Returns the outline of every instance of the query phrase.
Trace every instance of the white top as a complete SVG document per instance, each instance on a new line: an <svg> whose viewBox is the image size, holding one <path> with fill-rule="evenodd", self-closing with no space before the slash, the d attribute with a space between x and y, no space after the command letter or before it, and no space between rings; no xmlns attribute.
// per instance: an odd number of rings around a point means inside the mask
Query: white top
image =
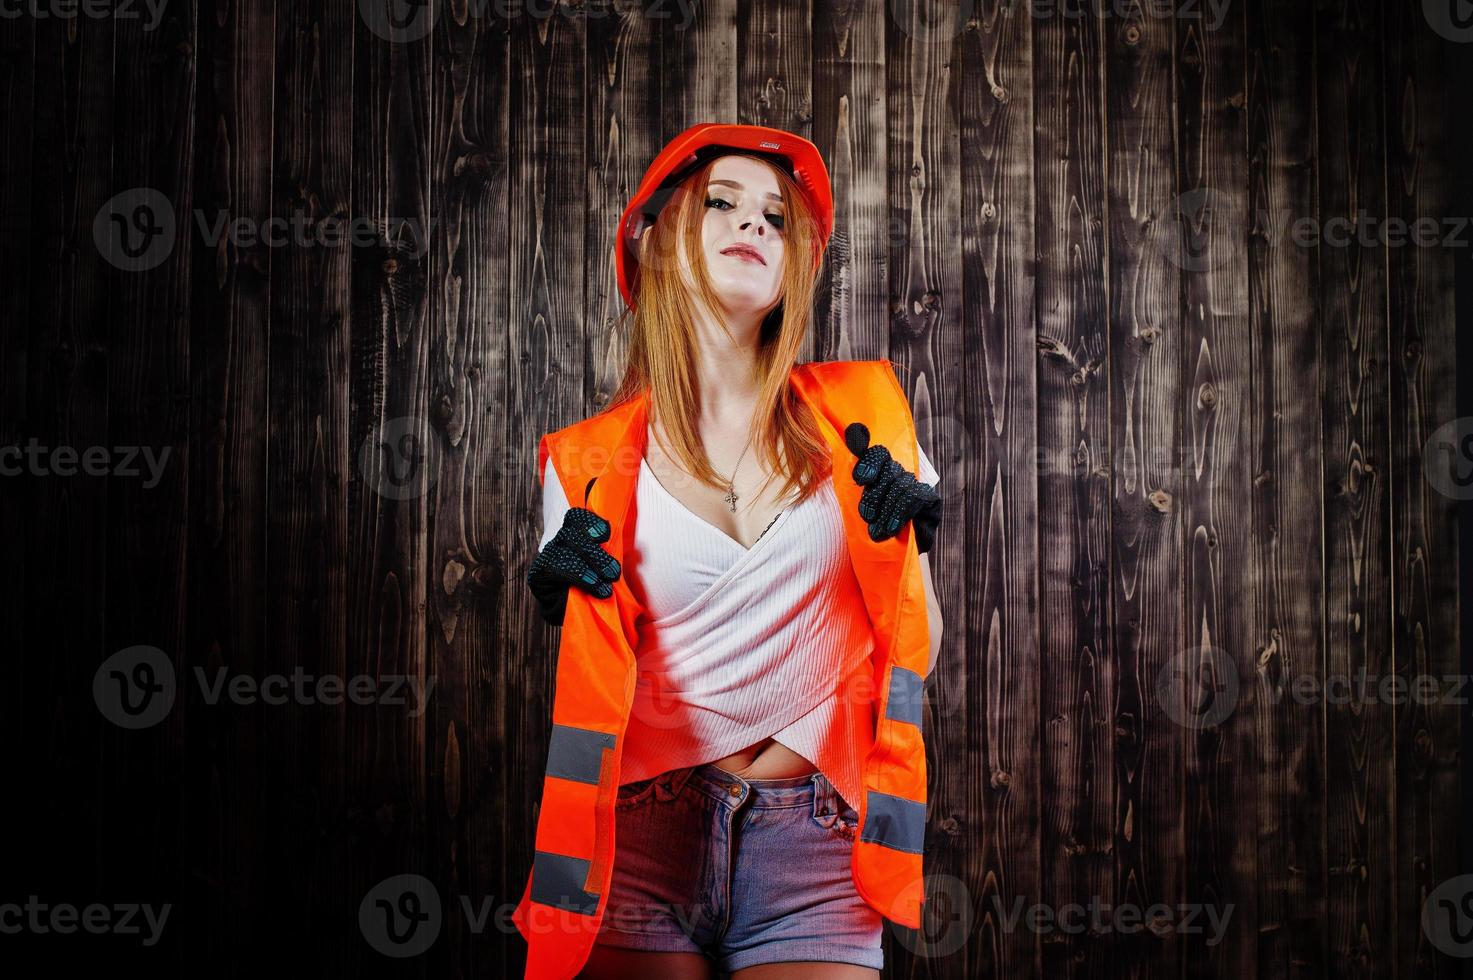
<svg viewBox="0 0 1473 980"><path fill-rule="evenodd" d="M628 783L677 768L711 762L770 736L814 764L854 808L862 790L862 763L873 742L875 689L868 676L873 634L847 551L842 515L830 477L808 499L784 509L749 549L689 510L665 489L642 459L636 489L634 542L623 562L623 576L649 614L639 622L636 690L622 755L621 782ZM542 548L558 530L569 505L549 459L544 475ZM933 485L940 477L921 452L918 477Z"/></svg>

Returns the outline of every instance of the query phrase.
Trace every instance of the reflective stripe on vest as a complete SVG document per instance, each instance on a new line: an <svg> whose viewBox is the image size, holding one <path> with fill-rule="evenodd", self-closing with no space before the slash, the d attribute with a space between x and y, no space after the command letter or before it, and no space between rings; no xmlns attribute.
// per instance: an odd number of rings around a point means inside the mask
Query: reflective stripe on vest
<svg viewBox="0 0 1473 980"><path fill-rule="evenodd" d="M909 472L917 471L916 434L908 402L887 361L806 364L793 370L790 383L812 412L830 452L849 552L875 635L873 663L879 684L874 745L864 761L852 868L857 892L887 919L915 928L920 926L926 803L926 767L922 728L924 679L929 653L927 616L917 554L908 525L896 538L874 543L857 508L862 489L848 477L855 462L841 435L849 423L859 421ZM638 600L621 577L610 600L597 600L574 588L569 595L558 656L552 723L531 873L513 919L528 943L527 977L548 980L574 977L586 962L604 915L614 853L614 804L619 778L619 759L635 690ZM647 428L647 398L640 396L542 439L538 473L549 459L569 501L600 513L615 530L605 549L621 564Z"/></svg>

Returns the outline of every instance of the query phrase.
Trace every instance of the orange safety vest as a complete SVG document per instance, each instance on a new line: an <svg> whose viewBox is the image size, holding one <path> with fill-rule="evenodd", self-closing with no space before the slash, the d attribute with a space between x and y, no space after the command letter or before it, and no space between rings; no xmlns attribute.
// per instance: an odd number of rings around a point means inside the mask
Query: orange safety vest
<svg viewBox="0 0 1473 980"><path fill-rule="evenodd" d="M929 657L929 631L918 555L909 525L889 541L873 542L857 508L862 489L847 477L855 461L841 433L856 420L910 472L917 471L916 435L909 404L888 361L808 363L793 369L790 383L814 415L830 450L849 552L874 632L872 690L878 694L874 745L862 765L864 796L858 803L859 826L852 852L852 874L858 893L888 920L920 928L927 778L922 729L922 690ZM531 873L512 920L528 943L526 978L557 980L574 977L587 961L604 914L615 848L615 799L620 782L621 752L636 685L636 620L642 609L623 576L614 585L611 599L597 600L578 589L570 589L558 657L552 723ZM622 563L632 522L628 520L647 434L647 395L642 395L541 439L538 474L550 456L569 502L590 508L612 524L608 553Z"/></svg>

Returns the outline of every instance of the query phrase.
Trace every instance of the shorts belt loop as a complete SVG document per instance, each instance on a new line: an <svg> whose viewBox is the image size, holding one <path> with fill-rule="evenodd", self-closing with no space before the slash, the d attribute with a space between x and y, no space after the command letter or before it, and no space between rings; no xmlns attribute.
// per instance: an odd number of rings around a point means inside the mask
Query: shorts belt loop
<svg viewBox="0 0 1473 980"><path fill-rule="evenodd" d="M811 778L814 790L813 797L813 813L815 817L819 817L838 813L837 802L834 798L836 793L832 786L820 771L816 771Z"/></svg>

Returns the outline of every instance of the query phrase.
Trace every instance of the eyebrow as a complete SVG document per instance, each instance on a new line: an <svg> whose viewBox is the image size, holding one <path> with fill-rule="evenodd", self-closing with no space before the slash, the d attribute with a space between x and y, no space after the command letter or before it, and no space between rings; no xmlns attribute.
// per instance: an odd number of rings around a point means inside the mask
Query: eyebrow
<svg viewBox="0 0 1473 980"><path fill-rule="evenodd" d="M724 179L711 179L708 184L726 186L741 190L745 190L744 186L740 183L735 181ZM779 194L769 193L764 196L768 199L782 203L782 199Z"/></svg>

